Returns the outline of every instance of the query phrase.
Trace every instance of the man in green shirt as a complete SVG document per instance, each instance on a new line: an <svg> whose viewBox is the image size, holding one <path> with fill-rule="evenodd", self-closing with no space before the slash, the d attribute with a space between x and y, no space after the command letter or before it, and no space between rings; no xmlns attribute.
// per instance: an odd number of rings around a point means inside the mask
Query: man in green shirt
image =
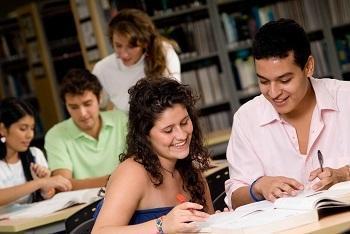
<svg viewBox="0 0 350 234"><path fill-rule="evenodd" d="M61 97L64 102L68 112L70 114L70 118L53 126L48 132L45 137L45 147L48 158L48 162L53 175L61 175L71 180L73 186L73 190L87 188L105 186L109 176L119 163L119 154L125 150L127 129L127 116L123 112L116 110L101 112L99 110L99 105L102 88L97 78L87 70L81 69L74 69L69 72L62 81L61 88Z"/></svg>

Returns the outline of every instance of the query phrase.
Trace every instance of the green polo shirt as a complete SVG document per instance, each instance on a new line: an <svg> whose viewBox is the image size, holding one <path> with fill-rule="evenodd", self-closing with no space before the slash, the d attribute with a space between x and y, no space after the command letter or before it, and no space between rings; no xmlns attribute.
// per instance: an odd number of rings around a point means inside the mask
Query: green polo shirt
<svg viewBox="0 0 350 234"><path fill-rule="evenodd" d="M71 118L57 124L48 131L45 137L45 149L47 154L49 167L51 170L62 169L66 169L71 170L75 179L82 179L103 176L111 173L119 163L119 154L124 152L126 145L127 123L127 117L125 113L117 110L100 112L102 124L98 139L96 139L81 131L75 124Z"/></svg>

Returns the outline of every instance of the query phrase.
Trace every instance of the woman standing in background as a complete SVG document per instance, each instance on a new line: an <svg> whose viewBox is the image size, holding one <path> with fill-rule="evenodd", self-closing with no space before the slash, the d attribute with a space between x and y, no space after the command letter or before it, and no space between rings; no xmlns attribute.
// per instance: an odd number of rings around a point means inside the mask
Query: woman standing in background
<svg viewBox="0 0 350 234"><path fill-rule="evenodd" d="M28 203L50 198L55 194L55 187L63 191L67 191L71 189L71 185L70 181L60 176L50 177L50 172L48 168L46 160L41 150L35 147L28 147L34 136L34 129L35 123L33 110L24 102L14 98L6 98L0 104L0 206L6 205L14 202L19 203Z"/></svg>
<svg viewBox="0 0 350 234"><path fill-rule="evenodd" d="M153 77L166 76L181 81L180 76L180 62L175 50L178 46L174 41L167 39L160 35L151 19L147 14L140 10L134 9L125 9L120 11L109 23L109 37L115 52L98 62L93 69L93 73L97 76L110 100L116 108L128 112L129 108L128 103L129 98L128 89L140 79L144 77Z"/></svg>

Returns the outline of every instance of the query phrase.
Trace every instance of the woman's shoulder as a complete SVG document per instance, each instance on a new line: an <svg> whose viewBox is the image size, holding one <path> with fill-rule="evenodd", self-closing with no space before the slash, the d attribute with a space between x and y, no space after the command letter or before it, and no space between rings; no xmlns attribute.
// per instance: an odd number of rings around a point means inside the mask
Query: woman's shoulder
<svg viewBox="0 0 350 234"><path fill-rule="evenodd" d="M129 158L122 162L121 162L117 168L117 174L127 177L131 176L134 178L141 179L143 180L148 179L147 172L143 165L137 162L132 158Z"/></svg>

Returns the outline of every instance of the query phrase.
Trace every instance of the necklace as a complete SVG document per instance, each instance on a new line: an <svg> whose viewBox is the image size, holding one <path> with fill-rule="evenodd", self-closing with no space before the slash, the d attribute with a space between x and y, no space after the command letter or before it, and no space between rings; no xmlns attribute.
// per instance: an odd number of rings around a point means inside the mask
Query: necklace
<svg viewBox="0 0 350 234"><path fill-rule="evenodd" d="M161 168L172 176L172 178L174 178L175 170L174 168L174 171L171 171L163 167Z"/></svg>

